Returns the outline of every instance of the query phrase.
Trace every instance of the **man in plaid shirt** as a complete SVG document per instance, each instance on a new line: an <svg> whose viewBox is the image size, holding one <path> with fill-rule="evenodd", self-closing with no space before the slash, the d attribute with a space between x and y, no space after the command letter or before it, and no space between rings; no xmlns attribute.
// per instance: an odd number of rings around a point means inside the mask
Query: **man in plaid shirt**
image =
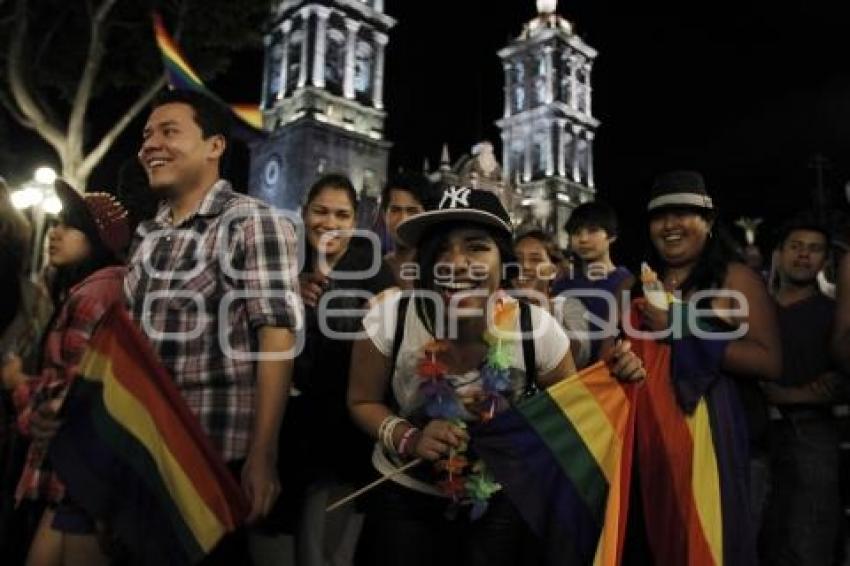
<svg viewBox="0 0 850 566"><path fill-rule="evenodd" d="M296 236L292 225L273 209L256 200L234 192L229 183L219 178L220 161L226 149L229 117L225 110L202 94L185 91L169 91L156 100L144 131L139 157L154 192L164 199L155 219L141 224L135 235L125 288L132 316L149 339L191 409L231 469L241 469L242 486L251 505L250 522L267 514L280 492L276 466L279 428L290 385L297 313Z"/></svg>

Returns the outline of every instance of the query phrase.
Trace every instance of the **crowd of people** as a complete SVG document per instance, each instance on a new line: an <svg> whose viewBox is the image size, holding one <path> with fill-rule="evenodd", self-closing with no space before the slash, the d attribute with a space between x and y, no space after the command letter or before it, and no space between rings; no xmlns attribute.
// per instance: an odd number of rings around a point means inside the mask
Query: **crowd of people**
<svg viewBox="0 0 850 566"><path fill-rule="evenodd" d="M646 398L656 389L643 386L655 361L648 344L671 344L684 336L703 345L691 382L669 384L679 411L690 416L701 401L708 402L719 458L728 468L714 505L724 513L723 564L832 565L845 557L840 442L835 409L846 402L850 369L850 254L831 228L805 213L787 222L777 238L770 275L747 266L741 248L730 238L701 174L685 170L660 175L648 192L647 256L639 258L614 257L619 222L612 207L600 201L581 204L566 223L570 249L562 251L542 229L516 229L497 195L485 190L437 186L420 174L401 174L389 180L379 202L391 249L383 251L375 234L357 230L358 193L345 174L322 175L309 189L299 217L239 193L220 174L229 134L228 112L198 92L164 92L152 105L138 155L160 209L137 225L114 195L78 191L59 180L55 188L63 206L47 242L48 266L36 282L27 278L32 244L28 222L0 194L0 350L2 362L0 553L14 562L35 565L133 563L109 528L69 491L50 463L50 443L63 425L63 406L88 344L105 313L119 304L138 325L212 445L244 492L249 509L245 524L222 539L203 564L394 565L465 564L486 566L552 563L535 533L469 448L470 428L595 364L605 364L612 377ZM648 494L671 489L643 468L637 451L623 563L660 564L658 530L647 524ZM285 554L257 541L282 537L295 541ZM494 323L524 337L506 344L494 338ZM358 489L383 475L387 480L360 496ZM353 494L352 502L332 512L326 507ZM636 444L641 445L641 418L637 418Z"/></svg>

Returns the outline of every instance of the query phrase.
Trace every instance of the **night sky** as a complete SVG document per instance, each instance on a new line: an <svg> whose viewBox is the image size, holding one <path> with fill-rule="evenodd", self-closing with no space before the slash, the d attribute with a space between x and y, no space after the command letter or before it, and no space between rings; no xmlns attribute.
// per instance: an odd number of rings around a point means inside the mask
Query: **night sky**
<svg viewBox="0 0 850 566"><path fill-rule="evenodd" d="M816 175L807 165L817 152L832 161L825 178L835 206L844 205L843 188L850 176L850 80L850 21L840 12L839 3L792 1L780 8L776 2L614 2L607 0L560 0L558 12L572 21L578 33L600 52L593 72L594 113L602 122L595 143L595 169L600 197L611 201L620 212L627 236L643 234L645 225L640 215L653 175L671 168L696 168L705 174L709 187L729 220L744 214L766 217L771 224L811 204ZM386 136L395 144L390 168L421 168L424 157L436 168L442 144L447 141L454 160L482 138L501 142L495 123L503 109L503 72L496 52L520 33L523 24L536 14L533 0L386 0L387 12L399 20L389 39L384 101L389 112ZM240 53L232 70L212 83L212 88L231 101L258 100L262 70L261 51ZM142 123L133 126L94 177L92 185L114 186L120 165L135 153ZM51 155L37 150L28 161ZM235 179L246 179L246 172L235 172Z"/></svg>
<svg viewBox="0 0 850 566"><path fill-rule="evenodd" d="M645 224L633 211L642 210L654 175L670 168L694 168L703 172L727 219L744 214L767 217L767 228L800 209L811 206L816 174L808 166L812 156L820 152L832 162L825 179L835 205L844 204L843 187L850 177L846 156L850 155L850 25L835 3L793 1L781 8L774 2L615 2L604 0L560 0L559 13L572 21L578 33L600 52L593 72L594 113L602 122L595 144L595 164L600 197L611 201L620 213L626 236L642 236ZM400 20L390 42L387 101L390 114L388 137L396 142L395 164L416 166L426 154L434 165L442 142L448 141L453 159L482 137L498 142L500 138L493 121L501 116L503 105L503 72L496 53L536 12L533 0L512 0L508 2L388 2L388 11Z"/></svg>

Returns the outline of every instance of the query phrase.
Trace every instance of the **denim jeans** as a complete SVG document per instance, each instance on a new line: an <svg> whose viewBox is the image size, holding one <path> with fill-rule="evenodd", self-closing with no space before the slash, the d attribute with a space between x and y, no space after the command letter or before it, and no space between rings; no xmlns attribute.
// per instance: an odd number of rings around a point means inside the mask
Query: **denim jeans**
<svg viewBox="0 0 850 566"><path fill-rule="evenodd" d="M473 522L462 508L454 518L447 518L450 503L442 498L419 493L390 482L378 488L369 503L363 534L369 555L368 564L378 566L522 566L537 563L532 535L512 504L503 493L497 493L491 499L486 514Z"/></svg>
<svg viewBox="0 0 850 566"><path fill-rule="evenodd" d="M835 424L829 415L814 411L810 413L790 413L780 421L774 421L771 433L771 484L762 531L762 563L774 566L828 566L833 564L836 539L839 535L842 517L839 477L839 440Z"/></svg>

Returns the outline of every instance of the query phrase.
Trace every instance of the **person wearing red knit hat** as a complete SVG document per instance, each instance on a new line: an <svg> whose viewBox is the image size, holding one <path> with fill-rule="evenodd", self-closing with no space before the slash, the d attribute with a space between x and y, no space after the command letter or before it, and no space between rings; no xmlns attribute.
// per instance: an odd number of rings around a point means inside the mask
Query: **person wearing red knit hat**
<svg viewBox="0 0 850 566"><path fill-rule="evenodd" d="M107 564L108 560L96 541L94 521L67 496L61 480L50 468L46 458L48 444L62 424L57 416L89 340L104 314L114 305L123 302L124 253L131 235L127 211L113 196L106 193L80 193L62 180L57 180L55 188L63 207L57 224L49 233L49 263L55 270L50 292L55 306L54 315L42 342L40 373L34 376L23 374L20 357L8 356L2 367L3 386L12 391L18 414L18 427L32 439L25 466L17 488L16 499L44 501L48 506L39 523L29 552L28 563L44 565L63 564Z"/></svg>

